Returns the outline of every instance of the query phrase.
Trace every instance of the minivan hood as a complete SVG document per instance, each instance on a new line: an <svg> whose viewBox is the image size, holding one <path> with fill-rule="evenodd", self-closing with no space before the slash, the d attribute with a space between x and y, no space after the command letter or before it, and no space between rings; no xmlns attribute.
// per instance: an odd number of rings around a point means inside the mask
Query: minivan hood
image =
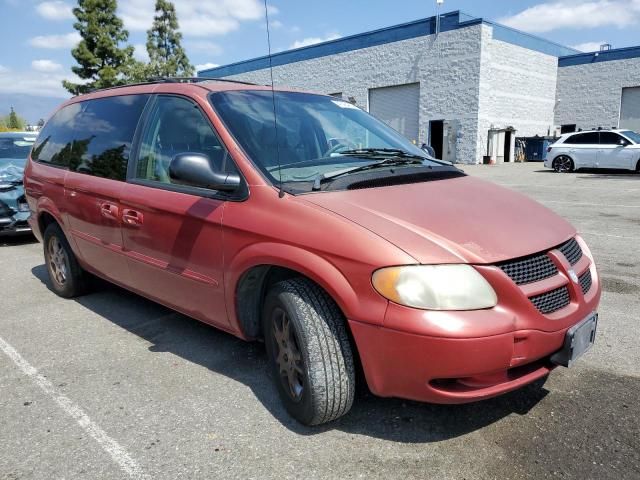
<svg viewBox="0 0 640 480"><path fill-rule="evenodd" d="M493 263L542 251L560 244L575 235L575 229L566 221L542 205L516 192L470 176L403 185L346 191L322 192L305 195L300 198L333 212L354 222L384 238L413 257L420 263Z"/></svg>

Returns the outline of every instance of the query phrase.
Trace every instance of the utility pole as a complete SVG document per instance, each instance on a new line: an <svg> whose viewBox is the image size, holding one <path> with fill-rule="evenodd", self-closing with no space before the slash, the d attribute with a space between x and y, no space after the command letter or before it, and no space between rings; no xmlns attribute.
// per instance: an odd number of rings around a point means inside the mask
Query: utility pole
<svg viewBox="0 0 640 480"><path fill-rule="evenodd" d="M441 6L444 2L444 0L436 0L436 6L437 10L436 15L436 33L435 31L436 37L439 33L440 31L440 10Z"/></svg>

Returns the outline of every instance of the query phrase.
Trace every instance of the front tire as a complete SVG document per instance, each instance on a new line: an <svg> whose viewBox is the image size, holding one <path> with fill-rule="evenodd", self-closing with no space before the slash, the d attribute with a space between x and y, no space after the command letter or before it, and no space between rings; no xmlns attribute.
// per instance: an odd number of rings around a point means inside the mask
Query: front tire
<svg viewBox="0 0 640 480"><path fill-rule="evenodd" d="M65 298L72 298L83 294L86 290L87 275L78 262L64 234L59 225L55 223L52 223L46 227L43 236L44 256L51 283L52 290L58 295Z"/></svg>
<svg viewBox="0 0 640 480"><path fill-rule="evenodd" d="M320 287L309 280L301 278L294 278L277 283L268 293L264 303L263 330L270 367L281 399L288 413L301 423L307 425L318 425L332 421L349 412L353 402L355 389L355 372L352 352L347 333L344 317L336 304Z"/></svg>
<svg viewBox="0 0 640 480"><path fill-rule="evenodd" d="M569 156L565 155L559 155L553 162L553 168L555 172L560 173L568 173L574 171L574 165L573 161Z"/></svg>

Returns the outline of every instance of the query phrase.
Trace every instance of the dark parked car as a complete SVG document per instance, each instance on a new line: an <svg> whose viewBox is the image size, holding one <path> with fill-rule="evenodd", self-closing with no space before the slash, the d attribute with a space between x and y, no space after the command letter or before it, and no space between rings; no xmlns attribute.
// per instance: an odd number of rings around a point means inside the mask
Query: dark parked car
<svg viewBox="0 0 640 480"><path fill-rule="evenodd" d="M0 235L10 235L28 233L32 230L27 222L30 212L24 195L23 184L24 168L32 146L36 139L34 133L24 132L1 132L0 137Z"/></svg>

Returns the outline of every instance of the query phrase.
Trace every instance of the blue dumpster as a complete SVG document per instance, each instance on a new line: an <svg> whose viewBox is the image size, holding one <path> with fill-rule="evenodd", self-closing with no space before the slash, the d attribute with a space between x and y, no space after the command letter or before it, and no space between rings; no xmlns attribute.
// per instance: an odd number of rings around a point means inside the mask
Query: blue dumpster
<svg viewBox="0 0 640 480"><path fill-rule="evenodd" d="M550 145L555 142L556 139L549 137L543 137L536 136L532 137L519 137L518 139L524 142L525 161L543 161L545 157L547 148Z"/></svg>

